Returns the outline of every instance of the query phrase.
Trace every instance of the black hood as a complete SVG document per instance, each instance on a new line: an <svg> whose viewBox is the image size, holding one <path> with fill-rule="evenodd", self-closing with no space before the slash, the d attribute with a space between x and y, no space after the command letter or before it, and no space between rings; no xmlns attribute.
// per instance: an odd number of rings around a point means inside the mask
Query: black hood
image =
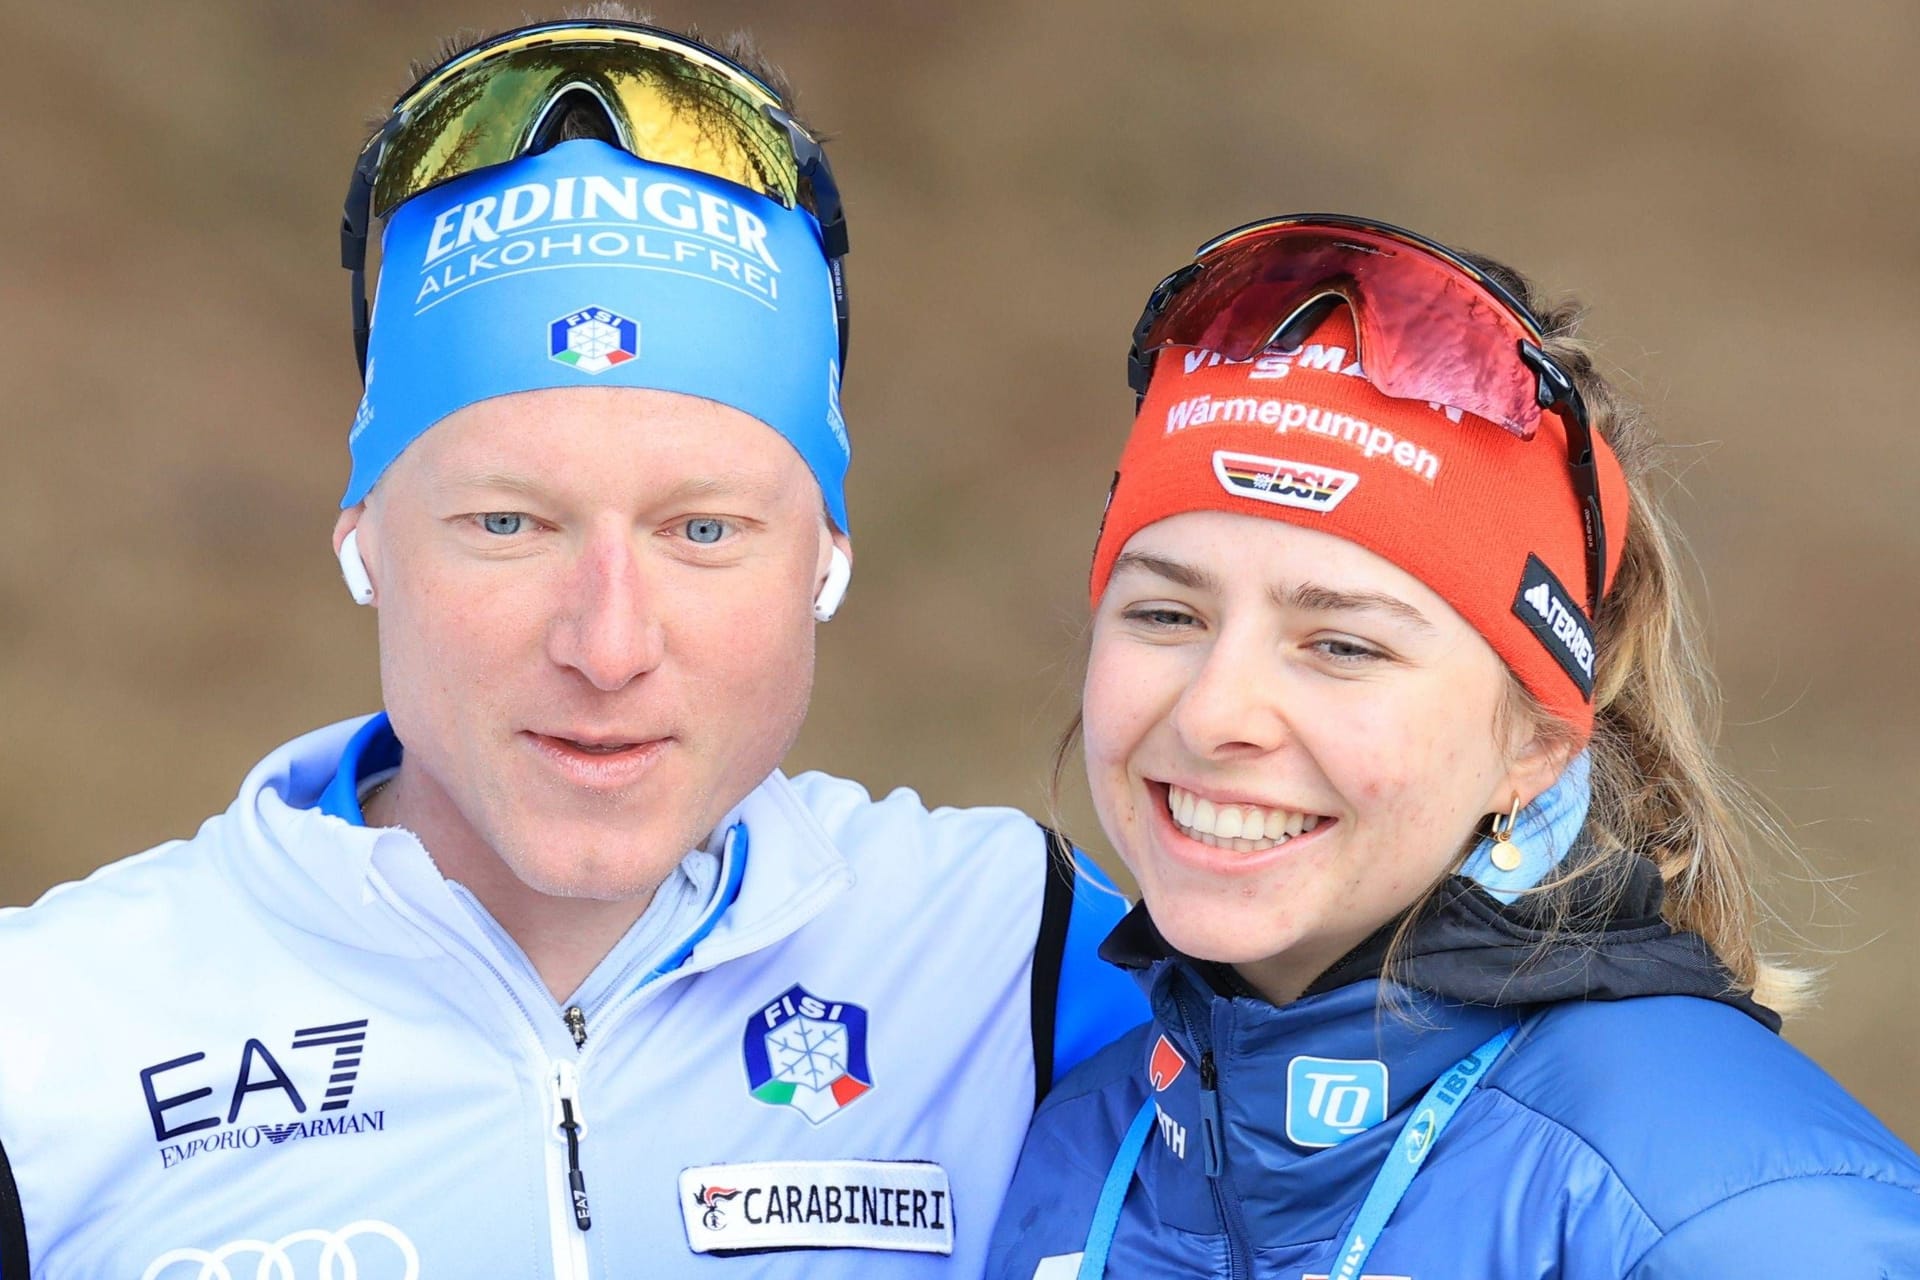
<svg viewBox="0 0 1920 1280"><path fill-rule="evenodd" d="M1466 1003L1496 1006L1538 1006L1572 1000L1612 1000L1651 995L1689 995L1731 1004L1777 1032L1781 1018L1740 989L1703 937L1674 930L1659 914L1664 890L1659 872L1649 860L1636 856L1617 869L1598 869L1576 878L1560 893L1529 895L1506 907L1471 880L1453 876L1420 911L1401 942L1392 977L1402 985ZM1229 966L1178 956L1157 931L1142 902L1112 931L1100 950L1104 959L1128 969L1143 969L1168 958L1185 958L1223 996L1256 995ZM1319 976L1302 998L1381 976L1392 940L1404 921L1396 918ZM1577 846L1567 865L1577 864L1583 850Z"/></svg>

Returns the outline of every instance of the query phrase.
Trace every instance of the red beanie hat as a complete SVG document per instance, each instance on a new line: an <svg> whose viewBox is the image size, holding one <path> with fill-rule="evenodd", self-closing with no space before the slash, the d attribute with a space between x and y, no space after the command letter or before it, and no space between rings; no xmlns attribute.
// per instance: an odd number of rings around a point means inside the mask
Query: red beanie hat
<svg viewBox="0 0 1920 1280"><path fill-rule="evenodd" d="M1531 441L1460 410L1386 397L1361 372L1350 310L1338 306L1300 349L1235 363L1198 348L1169 347L1159 351L1149 388L1127 443L1095 551L1090 596L1096 608L1124 544L1140 529L1173 515L1204 509L1268 517L1332 533L1384 557L1434 590L1482 635L1535 698L1585 738L1591 731L1595 655L1589 618L1583 526L1569 468L1565 427L1557 415L1545 412ZM1608 581L1616 571L1629 517L1626 484L1615 455L1597 433L1593 441L1605 526Z"/></svg>

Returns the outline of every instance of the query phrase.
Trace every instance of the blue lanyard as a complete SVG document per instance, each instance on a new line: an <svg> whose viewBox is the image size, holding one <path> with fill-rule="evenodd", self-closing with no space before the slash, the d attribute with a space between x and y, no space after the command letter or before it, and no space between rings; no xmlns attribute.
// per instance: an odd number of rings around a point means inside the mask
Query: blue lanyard
<svg viewBox="0 0 1920 1280"><path fill-rule="evenodd" d="M1362 1269L1376 1242L1443 1130L1509 1044L1517 1028L1508 1025L1446 1072L1427 1090L1404 1125L1372 1183L1328 1280L1361 1280ZM1099 1280L1103 1276L1124 1200L1153 1124L1156 1105L1151 1095L1133 1120L1110 1167L1099 1196L1077 1274L1077 1280Z"/></svg>
<svg viewBox="0 0 1920 1280"><path fill-rule="evenodd" d="M1075 1280L1101 1280L1129 1186L1155 1120L1155 1098L1150 1095L1131 1123L1105 1179L1097 1203L1093 1219Z"/></svg>
<svg viewBox="0 0 1920 1280"><path fill-rule="evenodd" d="M1426 1092L1401 1130L1373 1182L1330 1273L1329 1280L1359 1280L1364 1265L1378 1239L1439 1136L1512 1039L1516 1028L1507 1026L1441 1076Z"/></svg>

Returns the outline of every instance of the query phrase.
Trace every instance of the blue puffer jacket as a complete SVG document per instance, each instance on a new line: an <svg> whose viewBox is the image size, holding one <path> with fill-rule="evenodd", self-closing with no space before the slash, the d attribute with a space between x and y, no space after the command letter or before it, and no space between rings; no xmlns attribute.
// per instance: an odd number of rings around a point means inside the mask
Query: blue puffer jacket
<svg viewBox="0 0 1920 1280"><path fill-rule="evenodd" d="M1383 1009L1378 937L1284 1008L1257 999L1228 970L1171 954L1139 908L1111 935L1103 954L1141 972L1156 1018L1068 1076L1037 1115L989 1253L992 1280L1066 1280L1078 1274L1097 1198L1131 1122L1144 1111L1151 1127L1123 1203L1104 1274L1119 1278L1215 1276L1309 1280L1331 1274L1374 1176L1427 1088L1506 1024L1518 1032L1437 1140L1365 1263L1364 1277L1427 1280L1803 1280L1807 1277L1920 1277L1920 1160L1815 1064L1779 1038L1772 1013L1725 992L1726 975L1697 936L1673 933L1658 919L1658 877L1647 864L1583 936L1543 951L1537 922L1463 881L1413 930L1395 1010Z"/></svg>

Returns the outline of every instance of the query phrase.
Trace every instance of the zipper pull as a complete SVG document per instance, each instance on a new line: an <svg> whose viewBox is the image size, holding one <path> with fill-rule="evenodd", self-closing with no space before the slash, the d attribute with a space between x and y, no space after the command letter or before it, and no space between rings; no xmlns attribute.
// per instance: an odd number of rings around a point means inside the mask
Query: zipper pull
<svg viewBox="0 0 1920 1280"><path fill-rule="evenodd" d="M560 1117L558 1124L567 1145L568 1177L574 1220L579 1230L586 1231L592 1226L589 1205L579 1160L580 1141L585 1127L577 1113L577 1079L570 1063L561 1062L556 1065L554 1082Z"/></svg>
<svg viewBox="0 0 1920 1280"><path fill-rule="evenodd" d="M1199 1063L1199 1076L1201 1087L1199 1093L1200 1122L1206 1176L1218 1179L1223 1169L1222 1121L1217 1089L1217 1070L1212 1050L1202 1053Z"/></svg>
<svg viewBox="0 0 1920 1280"><path fill-rule="evenodd" d="M570 1032L577 1049L584 1047L587 1037L586 1019L583 1010L577 1005L571 1005L564 1012L564 1021Z"/></svg>

